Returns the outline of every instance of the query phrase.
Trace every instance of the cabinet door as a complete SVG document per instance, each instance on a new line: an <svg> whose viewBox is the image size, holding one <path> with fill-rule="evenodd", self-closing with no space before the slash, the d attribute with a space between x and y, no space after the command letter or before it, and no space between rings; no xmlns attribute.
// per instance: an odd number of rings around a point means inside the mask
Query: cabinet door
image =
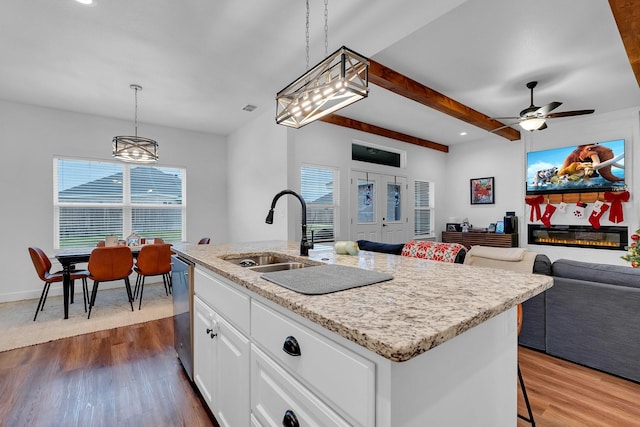
<svg viewBox="0 0 640 427"><path fill-rule="evenodd" d="M218 389L216 393L217 397L213 404L215 417L221 427L248 426L250 422L250 344L249 340L222 317L217 318L219 329L217 340L218 379L217 384Z"/></svg>
<svg viewBox="0 0 640 427"><path fill-rule="evenodd" d="M213 326L215 313L200 298L196 296L194 301L194 380L203 397L210 408L217 397L215 388L218 382L216 378L216 367L218 363L216 351L216 337L211 337Z"/></svg>
<svg viewBox="0 0 640 427"><path fill-rule="evenodd" d="M220 427L247 426L250 422L250 342L246 337L199 298L197 295L194 299L194 381L215 417Z"/></svg>

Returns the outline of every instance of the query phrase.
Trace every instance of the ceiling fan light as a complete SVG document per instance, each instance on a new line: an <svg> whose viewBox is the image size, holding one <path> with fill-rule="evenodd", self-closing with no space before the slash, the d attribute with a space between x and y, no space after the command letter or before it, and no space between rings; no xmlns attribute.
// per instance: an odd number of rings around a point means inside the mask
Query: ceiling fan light
<svg viewBox="0 0 640 427"><path fill-rule="evenodd" d="M529 131L533 131L538 129L544 125L545 123L545 119L543 118L539 118L533 117L535 118L529 118L520 122L519 125L524 129Z"/></svg>

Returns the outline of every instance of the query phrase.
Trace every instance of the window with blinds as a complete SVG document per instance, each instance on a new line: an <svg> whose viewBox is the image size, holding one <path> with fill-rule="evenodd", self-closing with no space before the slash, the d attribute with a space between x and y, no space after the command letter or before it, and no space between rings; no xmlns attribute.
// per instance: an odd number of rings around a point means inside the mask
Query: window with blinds
<svg viewBox="0 0 640 427"><path fill-rule="evenodd" d="M423 181L415 181L414 184L415 193L414 214L415 219L414 234L417 237L434 237L433 220L432 193L431 195L433 183Z"/></svg>
<svg viewBox="0 0 640 427"><path fill-rule="evenodd" d="M124 239L134 231L141 237L159 237L169 242L177 242L185 240L184 231L184 221L186 217L185 188L185 169L74 159L54 158L54 204L55 248L64 248L94 246L97 242L112 234Z"/></svg>
<svg viewBox="0 0 640 427"><path fill-rule="evenodd" d="M311 240L311 231L314 231L314 242L330 242L335 240L336 230L336 218L338 218L339 198L339 178L337 169L325 167L303 165L301 168L301 195L307 206L307 238Z"/></svg>

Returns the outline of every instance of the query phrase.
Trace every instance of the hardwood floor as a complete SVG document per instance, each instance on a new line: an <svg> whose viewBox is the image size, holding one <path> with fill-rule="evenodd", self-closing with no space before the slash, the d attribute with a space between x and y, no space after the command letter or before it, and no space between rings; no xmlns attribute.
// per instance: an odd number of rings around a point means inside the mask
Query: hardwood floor
<svg viewBox="0 0 640 427"><path fill-rule="evenodd" d="M173 347L173 327L171 318L59 340L44 344L0 353L0 426L154 426L217 426L197 392L193 389L176 357ZM519 351L520 365L534 413L536 425L540 427L609 426L640 426L640 385L521 347ZM524 403L519 393L518 413L527 414ZM528 422L518 419L517 426L529 426Z"/></svg>
<svg viewBox="0 0 640 427"><path fill-rule="evenodd" d="M640 426L640 384L613 376L559 359L547 355L527 348L519 347L519 361L526 388L533 411L536 426L541 427L605 426L618 427ZM526 407L519 392L518 410L520 414L527 416ZM518 418L518 427L531 425Z"/></svg>
<svg viewBox="0 0 640 427"><path fill-rule="evenodd" d="M200 397L193 389L177 358L173 345L173 326L171 317L159 320L55 341L35 346L0 353L0 426L197 426L218 426L210 418Z"/></svg>

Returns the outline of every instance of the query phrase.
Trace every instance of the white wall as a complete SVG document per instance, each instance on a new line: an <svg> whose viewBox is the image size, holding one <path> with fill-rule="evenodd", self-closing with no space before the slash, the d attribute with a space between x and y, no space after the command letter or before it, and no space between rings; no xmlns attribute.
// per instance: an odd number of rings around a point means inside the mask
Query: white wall
<svg viewBox="0 0 640 427"><path fill-rule="evenodd" d="M0 101L0 138L3 154L0 158L0 182L3 198L3 208L0 214L0 223L4 225L1 259L4 276L0 284L0 301L6 301L39 297L43 284L37 277L27 250L29 246L39 246L53 258L53 157L57 155L102 160L111 160L111 141L114 135L130 134L134 127L130 122ZM210 236L213 241L226 241L228 226L226 206L227 194L227 170L225 137L164 127L139 124L139 134L159 141L160 166L178 166L187 168L187 240L195 241L204 236ZM60 287L52 288L51 294L60 294ZM54 260L54 268L60 268Z"/></svg>
<svg viewBox="0 0 640 427"><path fill-rule="evenodd" d="M637 108L604 114L551 120L548 129L540 132L522 132L523 137L521 141L495 143L479 141L451 147L448 163L452 178L451 185L455 196L448 200L446 216L467 217L474 226L483 227L502 218L506 210L514 210L519 218L520 232L520 246L541 253L547 254L552 261L559 258L565 258L611 264L629 265L619 257L627 253L620 251L528 245L526 239L526 227L529 217L529 206L525 204L525 164L526 152L620 139L625 139L625 177L631 197L628 203L624 204L624 222L614 225L627 226L631 235L638 228L640 216L639 198L637 192L640 187L640 174L636 170L640 153L635 147L640 139L640 123ZM496 205L471 205L469 201L469 178L495 176ZM552 224L578 224L589 225L587 219L577 219L567 213L563 214L556 211L550 220ZM613 225L605 216L600 225Z"/></svg>
<svg viewBox="0 0 640 427"><path fill-rule="evenodd" d="M438 206L444 206L447 195L446 189L447 173L447 154L442 152L351 129L320 122L316 122L297 130L293 137L292 149L294 153L292 168L295 177L294 186L299 189L299 172L301 164L310 164L335 167L340 170L340 224L336 240L349 240L349 225L351 221L350 192L351 170L366 170L391 175L406 176L409 187L407 194L407 209L412 209L414 198L413 180L434 181L435 191L436 225L441 219L438 212ZM407 162L405 168L397 168L350 160L353 142L368 143L407 152ZM413 232L413 216L409 215L411 236Z"/></svg>
<svg viewBox="0 0 640 427"><path fill-rule="evenodd" d="M265 225L264 220L273 197L278 192L286 188L296 191L300 189L299 173L301 164L311 164L338 168L340 172L340 222L337 235L338 240L349 240L349 182L351 169L369 169L380 173L395 174L408 177L410 183L415 179L436 181L436 205L445 205L446 154L441 152L317 121L300 129L291 129L275 124L272 112L265 112L229 137L229 198L230 240L235 241L245 241L273 239L299 241L301 237L301 225L300 204L295 198L288 196L277 203L273 225ZM357 140L407 151L407 167L402 169L351 161L351 143ZM408 204L413 204L413 186L409 184ZM438 191L439 183L442 183L442 191Z"/></svg>
<svg viewBox="0 0 640 427"><path fill-rule="evenodd" d="M273 196L287 187L288 152L287 147L287 128L277 125L272 112L264 112L252 121L228 137L228 192L229 240L235 242L267 240L287 240L287 210L284 200L279 201L274 212L274 224L268 225L265 221Z"/></svg>

